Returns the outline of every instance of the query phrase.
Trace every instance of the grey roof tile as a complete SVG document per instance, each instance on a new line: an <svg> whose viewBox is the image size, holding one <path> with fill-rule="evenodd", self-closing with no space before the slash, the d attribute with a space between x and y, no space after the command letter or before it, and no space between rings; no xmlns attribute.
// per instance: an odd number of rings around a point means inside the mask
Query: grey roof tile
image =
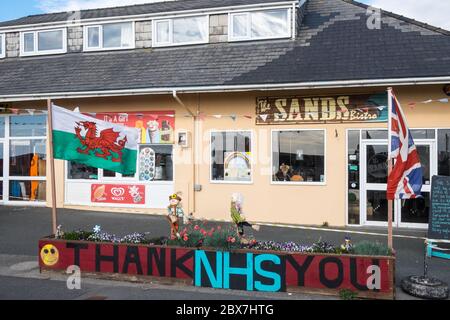
<svg viewBox="0 0 450 320"><path fill-rule="evenodd" d="M267 84L276 84L343 80L386 79L416 77L450 76L450 36L438 30L426 32L423 26L412 23L387 16L380 30L369 30L366 25L366 9L347 0L310 0L305 11L305 15L298 39L201 45L195 46L92 53L74 53L63 55L8 59L0 60L0 96L22 94L52 93L132 89L197 86Z"/></svg>

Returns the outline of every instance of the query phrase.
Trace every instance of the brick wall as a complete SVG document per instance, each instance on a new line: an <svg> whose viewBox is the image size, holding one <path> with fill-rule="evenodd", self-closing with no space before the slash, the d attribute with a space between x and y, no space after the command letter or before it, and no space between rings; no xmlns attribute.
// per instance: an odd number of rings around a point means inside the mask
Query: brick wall
<svg viewBox="0 0 450 320"><path fill-rule="evenodd" d="M150 21L142 21L140 22L136 22L135 29L136 44L136 48L148 48L152 47L152 22Z"/></svg>
<svg viewBox="0 0 450 320"><path fill-rule="evenodd" d="M210 43L227 42L228 40L228 15L226 14L222 14L218 15L211 15L210 18Z"/></svg>

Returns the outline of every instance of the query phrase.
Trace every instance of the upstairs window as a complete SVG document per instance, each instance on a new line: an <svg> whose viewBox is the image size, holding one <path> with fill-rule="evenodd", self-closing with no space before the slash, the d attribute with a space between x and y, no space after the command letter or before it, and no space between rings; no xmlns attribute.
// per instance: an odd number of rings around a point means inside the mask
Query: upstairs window
<svg viewBox="0 0 450 320"><path fill-rule="evenodd" d="M5 57L6 47L5 42L5 38L6 38L4 34L0 34L0 58L4 58Z"/></svg>
<svg viewBox="0 0 450 320"><path fill-rule="evenodd" d="M153 46L162 46L181 45L192 44L207 43L209 35L208 28L208 16L196 16L194 17L187 17L153 21L153 30L155 30L155 35L153 41Z"/></svg>
<svg viewBox="0 0 450 320"><path fill-rule="evenodd" d="M134 40L134 24L130 21L125 23L115 23L91 26L86 26L85 29L84 45L85 51L110 50L131 49L135 47Z"/></svg>
<svg viewBox="0 0 450 320"><path fill-rule="evenodd" d="M291 37L291 13L290 9L275 9L273 10L269 10L246 12L234 13L230 14L229 23L230 27L229 40L232 41L248 40L269 39Z"/></svg>
<svg viewBox="0 0 450 320"><path fill-rule="evenodd" d="M21 55L24 56L46 54L58 54L65 53L67 46L66 29L60 29L56 30L35 31L27 32L23 32L21 35Z"/></svg>

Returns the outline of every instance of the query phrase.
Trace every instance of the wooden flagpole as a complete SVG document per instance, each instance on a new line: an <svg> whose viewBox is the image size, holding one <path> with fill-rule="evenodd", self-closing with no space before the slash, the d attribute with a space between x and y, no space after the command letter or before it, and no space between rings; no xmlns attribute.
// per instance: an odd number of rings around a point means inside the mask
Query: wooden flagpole
<svg viewBox="0 0 450 320"><path fill-rule="evenodd" d="M49 134L48 138L49 146L49 154L51 181L50 180L51 186L52 208L52 230L54 236L57 232L57 218L56 195L56 185L54 157L53 138L53 120L52 107L52 103L51 99L47 99L48 117L48 122Z"/></svg>
<svg viewBox="0 0 450 320"><path fill-rule="evenodd" d="M392 137L391 136L392 120L391 115L392 117L392 87L389 87L388 90L388 180L392 172L393 164L391 157L391 141ZM393 251L393 200L388 200L388 248Z"/></svg>

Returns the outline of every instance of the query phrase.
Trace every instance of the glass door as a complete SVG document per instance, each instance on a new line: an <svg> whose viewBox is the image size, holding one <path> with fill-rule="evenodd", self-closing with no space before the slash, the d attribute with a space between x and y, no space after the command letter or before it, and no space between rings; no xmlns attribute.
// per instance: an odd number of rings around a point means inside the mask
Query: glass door
<svg viewBox="0 0 450 320"><path fill-rule="evenodd" d="M399 226L404 227L427 228L428 224L430 204L431 180L432 176L437 174L437 169L435 165L436 161L436 155L434 142L426 141L416 141L416 147L418 151L423 171L423 177L422 198L403 200L399 200L396 204L396 211L399 218Z"/></svg>
<svg viewBox="0 0 450 320"><path fill-rule="evenodd" d="M388 173L387 158L388 160L388 146L387 141L366 141L361 143L361 173L360 177L361 193L361 212L362 224L368 225L381 226L387 225L388 217L388 203L386 196ZM393 219L396 220L394 214Z"/></svg>

